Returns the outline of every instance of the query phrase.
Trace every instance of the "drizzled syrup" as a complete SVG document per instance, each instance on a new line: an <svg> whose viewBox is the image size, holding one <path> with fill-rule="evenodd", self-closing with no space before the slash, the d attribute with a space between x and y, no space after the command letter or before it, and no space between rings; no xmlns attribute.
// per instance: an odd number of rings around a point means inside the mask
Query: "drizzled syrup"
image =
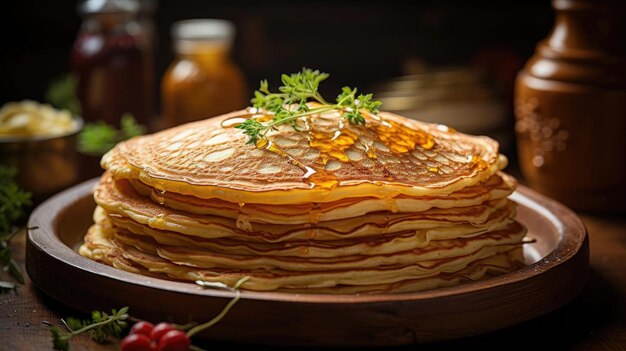
<svg viewBox="0 0 626 351"><path fill-rule="evenodd" d="M319 161L325 166L331 158L345 163L352 162L345 152L359 142L363 146L366 156L370 159L378 159L377 154L372 142L368 143L359 140L359 135L351 125L338 115L333 118L324 118L319 115L314 115L303 118L299 121L302 133L307 137L310 146L320 152ZM412 152L417 146L430 151L435 145L435 140L433 135L421 129L414 129L392 120L383 119L382 117L368 113L364 113L367 119L366 129L371 132L374 143L377 141L383 144L395 155L400 155ZM337 176L332 172L316 166L305 164L295 159L267 138L257 140L256 147L260 149L265 149L286 158L289 163L300 168L303 172L302 180L314 188L332 189L340 183ZM232 127L245 121L240 115L222 122L222 127ZM270 121L274 116L251 113L247 114L247 118L253 118L261 122ZM479 157L474 157L471 166L480 169L487 168L486 162ZM389 181L395 181L394 175L385 168L382 175ZM317 117L329 123L315 123L311 121ZM435 173L440 170L436 167L429 167L427 171ZM453 129L446 127L446 132L454 133Z"/></svg>
<svg viewBox="0 0 626 351"><path fill-rule="evenodd" d="M320 156L322 164L326 164L331 157L343 162L349 162L349 159L345 153L347 149L354 145L358 138L357 134L346 127L342 118L338 118L338 128L333 130L324 131L316 127L315 123L310 123L310 115L306 124L308 127L305 131L307 134L310 146L320 151Z"/></svg>
<svg viewBox="0 0 626 351"><path fill-rule="evenodd" d="M472 155L471 160L470 162L472 166L471 166L473 170L481 171L486 169L489 168L489 164L481 157L477 155Z"/></svg>
<svg viewBox="0 0 626 351"><path fill-rule="evenodd" d="M338 179L333 173L317 167L308 166L297 160L292 157L283 150L279 148L270 140L264 138L258 140L256 143L256 147L260 149L265 149L275 153L287 159L288 163L298 167L304 172L303 179L311 188L318 187L324 189L334 189L339 183Z"/></svg>
<svg viewBox="0 0 626 351"><path fill-rule="evenodd" d="M321 215L321 207L319 203L312 203L309 217L309 223L313 224L317 224L319 222Z"/></svg>
<svg viewBox="0 0 626 351"><path fill-rule="evenodd" d="M406 153L414 150L417 145L428 150L433 148L435 144L435 141L433 136L425 131L417 129L412 129L393 121L383 120L382 119L377 123L368 123L367 127L371 129L375 132L378 139L389 148L391 152L397 155Z"/></svg>

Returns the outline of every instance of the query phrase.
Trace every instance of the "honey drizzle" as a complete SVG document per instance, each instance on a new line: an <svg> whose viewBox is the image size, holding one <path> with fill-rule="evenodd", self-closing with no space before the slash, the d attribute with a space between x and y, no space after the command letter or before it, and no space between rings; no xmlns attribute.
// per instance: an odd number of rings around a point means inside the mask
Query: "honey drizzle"
<svg viewBox="0 0 626 351"><path fill-rule="evenodd" d="M434 137L429 133L423 130L409 128L397 122L384 119L376 115L365 113L369 118L377 123L368 122L366 127L375 132L377 139L389 148L391 152L397 155L409 152L419 146L427 150L433 149L435 142ZM312 115L308 115L302 120L309 139L309 144L320 151L323 165L331 157L343 162L349 162L348 157L344 154L346 150L356 143L359 138L357 134L345 126L343 118L338 118L338 129L331 131L323 131L315 128L315 124L311 122ZM234 116L221 122L222 128L230 128L242 123L250 117L260 122L267 122L273 119L272 115L249 112L242 115ZM377 158L374 148L362 142L367 156L372 159ZM454 133L454 129L446 126L447 132Z"/></svg>
<svg viewBox="0 0 626 351"><path fill-rule="evenodd" d="M339 180L333 173L317 167L308 166L297 160L292 157L283 150L279 148L270 140L265 138L257 140L256 147L260 149L265 149L275 153L287 159L289 163L300 168L304 172L303 179L312 188L318 187L325 189L333 189L339 184Z"/></svg>
<svg viewBox="0 0 626 351"><path fill-rule="evenodd" d="M418 146L428 150L432 149L435 144L434 137L429 133L425 131L412 129L393 121L383 120L382 117L371 115L375 117L365 126L375 133L376 139L386 145L393 154L398 155L410 152ZM330 131L323 131L315 127L315 123L311 123L312 116L307 116L305 120L306 132L308 133L309 145L320 151L322 163L326 164L331 157L343 162L349 162L349 159L345 153L345 151L355 144L359 139L358 135L352 130L344 125L344 119L338 118L338 128ZM366 143L360 143L364 146L367 157L371 159L377 159L376 150Z"/></svg>
<svg viewBox="0 0 626 351"><path fill-rule="evenodd" d="M472 155L470 161L472 169L479 171L482 171L488 168L489 168L489 164L481 157L477 155Z"/></svg>
<svg viewBox="0 0 626 351"><path fill-rule="evenodd" d="M347 126L343 118L337 118L338 124L336 129L326 131L316 127L316 123L312 123L312 118L320 118L320 115L309 115L300 120L304 126L303 131L307 133L309 145L319 151L322 165L326 165L329 160L333 158L345 163L350 163L361 170L371 172L349 159L345 152L359 140L358 134ZM396 155L404 154L413 151L417 145L426 150L432 149L436 143L432 134L420 129L413 129L391 120L387 120L369 113L364 114L370 119L365 127L374 132L376 139L388 147L390 152ZM335 174L320 167L308 166L295 159L266 138L257 140L256 147L260 149L265 149L286 158L289 163L300 168L304 173L302 179L313 188L334 189L340 182ZM222 127L229 128L241 123L248 118L253 118L261 122L266 122L273 119L272 115L259 114L255 111L251 111L243 115L234 116L222 122ZM468 160L472 169L480 171L489 168L489 164L478 155L470 155ZM376 159L377 155L373 147L364 142L360 142L368 158ZM383 177L389 181L397 180L390 171L383 167ZM438 126L439 130L450 133L456 133L455 129L445 126L445 131ZM428 172L439 173L439 167L429 167Z"/></svg>
<svg viewBox="0 0 626 351"><path fill-rule="evenodd" d="M434 138L431 134L424 131L408 128L396 122L385 120L379 118L379 123L370 123L366 126L375 131L377 138L390 149L391 152L397 155L409 152L415 149L416 145L428 150L432 149L435 144Z"/></svg>
<svg viewBox="0 0 626 351"><path fill-rule="evenodd" d="M324 131L315 127L315 123L310 123L310 116L307 116L305 125L307 126L306 131L310 146L320 151L320 156L322 164L326 164L330 158L334 158L342 162L348 162L350 161L344 151L354 145L358 138L356 134L344 125L344 120L341 118L338 119L338 128L330 131Z"/></svg>
<svg viewBox="0 0 626 351"><path fill-rule="evenodd" d="M321 215L321 207L319 203L311 203L311 209L309 215L309 223L313 224L317 224L319 222Z"/></svg>
<svg viewBox="0 0 626 351"><path fill-rule="evenodd" d="M429 151L435 144L434 137L425 131L412 129L393 121L384 120L379 116L367 114L372 120L365 126L375 133L376 138L381 142L388 147L391 152L396 155L404 154L414 150L417 145ZM356 168L370 172L349 159L345 151L355 144L359 139L357 134L344 125L344 119L338 118L338 128L333 131L321 131L315 128L315 123L311 123L312 116L308 116L305 120L305 124L310 146L315 148L320 151L321 163L325 165L331 157L345 163L349 162ZM375 149L363 142L360 143L364 146L367 157L371 159L377 159ZM388 181L392 182L397 180L393 173L383 166L383 177ZM433 170L431 167L430 172L437 172L438 169Z"/></svg>

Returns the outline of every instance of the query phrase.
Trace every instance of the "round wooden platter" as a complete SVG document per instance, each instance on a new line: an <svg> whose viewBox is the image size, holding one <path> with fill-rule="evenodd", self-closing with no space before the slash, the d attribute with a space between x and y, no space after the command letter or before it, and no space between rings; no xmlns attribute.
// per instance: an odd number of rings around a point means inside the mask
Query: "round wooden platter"
<svg viewBox="0 0 626 351"><path fill-rule="evenodd" d="M525 254L529 266L512 273L482 281L464 284L454 287L413 293L362 295L295 294L274 292L242 292L241 299L222 321L205 332L204 337L221 340L280 345L332 346L358 346L395 345L433 341L475 335L506 327L546 313L566 303L579 293L586 279L589 261L589 248L586 230L579 218L569 209L525 187L520 187L511 197L519 204L517 219L529 228L529 237L536 239L536 243L525 245ZM169 320L179 323L207 320L218 314L233 296L233 292L205 289L191 283L175 282L147 277L119 270L87 259L77 254L76 249L91 221L95 204L92 198L92 189L98 180L91 180L60 193L39 206L29 219L29 227L39 227L28 232L27 270L33 282L45 293L70 306L84 311L130 306L132 316L155 321Z"/></svg>

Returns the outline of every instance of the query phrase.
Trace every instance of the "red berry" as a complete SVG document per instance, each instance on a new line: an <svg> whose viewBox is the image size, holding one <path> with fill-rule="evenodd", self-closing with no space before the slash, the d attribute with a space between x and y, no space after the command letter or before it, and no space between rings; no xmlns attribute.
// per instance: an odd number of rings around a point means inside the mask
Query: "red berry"
<svg viewBox="0 0 626 351"><path fill-rule="evenodd" d="M154 326L152 323L145 321L139 321L133 325L130 331L130 334L140 334L148 336L150 336L150 334L154 328Z"/></svg>
<svg viewBox="0 0 626 351"><path fill-rule="evenodd" d="M190 344L190 340L184 332L179 330L172 330L164 334L159 341L159 351L188 351Z"/></svg>
<svg viewBox="0 0 626 351"><path fill-rule="evenodd" d="M124 338L121 343L120 348L121 351L150 351L150 344L151 340L148 336L140 334L130 334Z"/></svg>
<svg viewBox="0 0 626 351"><path fill-rule="evenodd" d="M161 338L163 335L172 330L175 330L173 326L170 323L162 322L154 326L154 327L149 335L151 339L158 342Z"/></svg>

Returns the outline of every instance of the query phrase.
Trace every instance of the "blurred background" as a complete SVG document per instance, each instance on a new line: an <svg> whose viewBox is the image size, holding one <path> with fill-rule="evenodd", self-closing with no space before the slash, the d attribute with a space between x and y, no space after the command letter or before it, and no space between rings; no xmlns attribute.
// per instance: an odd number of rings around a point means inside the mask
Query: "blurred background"
<svg viewBox="0 0 626 351"><path fill-rule="evenodd" d="M625 3L614 0L514 0L505 2L446 0L413 2L394 0L352 1L262 1L59 0L26 2L13 1L4 5L8 14L0 23L0 34L4 48L0 60L0 131L1 161L18 166L18 179L26 188L49 195L79 180L99 175L98 158L116 143L128 137L244 108L261 79L267 79L275 89L282 73L294 73L306 66L332 74L320 89L323 96L334 97L343 85L355 86L384 103L382 109L424 121L447 124L465 133L489 135L500 142L501 150L512 161L508 171L520 176L536 189L579 209L626 209L621 199L626 195L626 141L626 44ZM47 134L42 120L52 120L49 108L35 104L4 104L27 99L49 104L82 118L79 123L67 123L67 133L45 136L49 141L33 143L33 138L14 139L17 134ZM614 150L619 162L594 156L606 149ZM581 170L581 161L595 165ZM65 181L48 185L57 177ZM525 65L527 74L517 75ZM78 154L70 152L77 143ZM602 132L590 134L598 126Z"/></svg>
<svg viewBox="0 0 626 351"><path fill-rule="evenodd" d="M264 77L276 77L279 73L299 70L304 65L333 73L326 88L333 91L344 82L359 86L369 86L405 73L409 61L420 61L433 65L483 65L491 68L491 73L510 76L493 79L509 79L532 53L537 42L548 34L555 16L548 0L534 0L498 2L484 1L439 0L414 2L393 0L373 1L242 1L217 1L185 0L181 1L150 1L158 43L155 53L155 75L160 78L173 58L170 28L175 21L193 18L220 18L232 21L237 27L233 56L245 73L247 80L254 85ZM0 58L1 102L20 99L26 96L41 100L48 84L56 77L70 70L70 53L81 24L76 0L55 0L57 1L9 2L6 11L16 14L5 18L0 24L4 53Z"/></svg>
<svg viewBox="0 0 626 351"><path fill-rule="evenodd" d="M196 18L215 18L230 20L237 27L231 57L243 74L247 83L246 102L260 80L266 78L275 84L281 73L297 71L304 66L331 73L331 77L323 86L323 93L334 95L342 85L350 85L378 93L377 97L386 99L384 109L402 110L407 114L422 119L437 119L425 115L437 112L441 101L456 101L462 106L470 100L480 99L480 106L473 106L475 112L485 112L491 116L487 117L458 116L456 121L448 117L449 111L439 111L443 120L470 132L482 132L496 136L509 147L510 143L500 129L507 121L510 128L513 120L512 91L515 74L532 54L536 43L548 34L555 17L548 0L495 2L485 1L423 1L415 2L388 0L380 1L216 1L186 0L182 1L142 1L141 15L147 17L154 29L153 61L152 110L155 116L160 116L163 108L160 84L167 69L175 58L170 30L175 21ZM10 12L19 15L6 17L0 24L4 53L0 58L0 103L28 98L43 102L49 84L73 69L71 53L83 21L77 10L78 2L69 0L29 2L9 2ZM400 92L418 97L407 102ZM421 113L409 112L422 109ZM426 73L420 76L405 76Z"/></svg>

